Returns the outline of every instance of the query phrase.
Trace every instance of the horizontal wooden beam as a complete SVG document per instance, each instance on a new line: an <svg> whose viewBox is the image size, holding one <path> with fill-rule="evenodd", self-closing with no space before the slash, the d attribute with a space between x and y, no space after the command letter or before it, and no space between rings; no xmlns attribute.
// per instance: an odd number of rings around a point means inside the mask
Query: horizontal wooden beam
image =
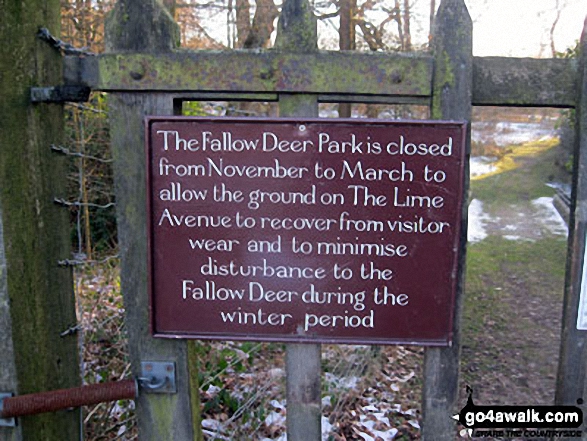
<svg viewBox="0 0 587 441"><path fill-rule="evenodd" d="M346 94L421 97L430 95L433 60L427 55L414 55L350 52L320 52L309 54L293 54L271 50L265 51L178 51L168 54L112 54L81 58L67 57L65 63L66 83L90 86L94 90L110 91L205 92Z"/></svg>
<svg viewBox="0 0 587 441"><path fill-rule="evenodd" d="M430 97L424 96L393 96L342 94L317 94L318 103L356 103L386 105L411 105L430 106ZM274 102L278 101L278 94L272 93L206 92L173 92L169 94L173 100L180 101L243 101Z"/></svg>
<svg viewBox="0 0 587 441"><path fill-rule="evenodd" d="M482 106L521 106L544 107L574 107L576 103L576 89L577 67L576 60L568 59L544 59L493 57L475 57L473 67L473 105Z"/></svg>
<svg viewBox="0 0 587 441"><path fill-rule="evenodd" d="M277 93L301 93L318 94L320 102L351 102L428 105L430 99L434 60L427 54L397 54L342 51L324 51L308 54L294 54L268 50L264 51L179 51L163 54L112 54L89 57L66 57L64 72L66 85L80 85L107 92L160 92L174 94L177 99L195 99L220 100L237 99L266 101L275 99ZM540 59L497 57L473 57L473 106L486 106L575 107L576 87L577 68L576 59Z"/></svg>

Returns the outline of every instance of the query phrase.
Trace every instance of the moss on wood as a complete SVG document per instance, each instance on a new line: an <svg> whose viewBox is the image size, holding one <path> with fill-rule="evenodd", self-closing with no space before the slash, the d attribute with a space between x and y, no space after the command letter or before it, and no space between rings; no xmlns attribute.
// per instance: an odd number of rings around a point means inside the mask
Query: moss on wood
<svg viewBox="0 0 587 441"><path fill-rule="evenodd" d="M35 36L41 24L58 35L60 20L60 6L57 0L36 0L31 2L4 2L4 16L0 23L0 35L7 44L0 45L0 125L0 198L6 267L6 288L9 299L16 370L17 395L75 386L80 383L77 340L76 336L60 337L60 333L74 325L76 321L71 269L57 267L57 262L70 256L68 212L52 203L54 198L65 194L66 177L64 160L51 153L50 145L61 143L63 132L62 106L55 104L32 105L29 98L30 86L52 86L60 83L62 62L59 53ZM78 412L60 412L21 418L23 440L50 440L79 439L80 425Z"/></svg>

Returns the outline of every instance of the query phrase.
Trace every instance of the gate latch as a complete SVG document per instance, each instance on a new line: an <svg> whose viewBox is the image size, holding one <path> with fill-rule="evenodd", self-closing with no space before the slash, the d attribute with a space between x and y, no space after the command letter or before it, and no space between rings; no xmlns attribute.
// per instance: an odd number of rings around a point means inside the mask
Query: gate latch
<svg viewBox="0 0 587 441"><path fill-rule="evenodd" d="M9 417L11 418L0 418L0 427L4 426L5 427L15 427L16 423L16 419L13 417ZM5 398L9 398L13 396L11 393L0 393L0 415L2 415L3 411L3 402Z"/></svg>
<svg viewBox="0 0 587 441"><path fill-rule="evenodd" d="M175 372L175 364L172 362L160 362L148 361L146 362L141 362L141 374L138 380L142 390L147 393L163 393L167 394L172 393L177 393L177 388Z"/></svg>

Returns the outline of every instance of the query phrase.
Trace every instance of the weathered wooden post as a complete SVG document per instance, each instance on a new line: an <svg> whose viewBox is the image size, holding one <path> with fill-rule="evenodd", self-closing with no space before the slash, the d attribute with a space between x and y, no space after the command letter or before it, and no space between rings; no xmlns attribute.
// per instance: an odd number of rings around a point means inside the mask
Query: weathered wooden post
<svg viewBox="0 0 587 441"><path fill-rule="evenodd" d="M321 435L321 344L297 344L293 343L286 345L287 432L288 441L320 441ZM284 4L278 25L276 49L294 53L311 53L317 51L317 24L316 19L307 0L288 0ZM318 117L318 101L316 95L288 94L279 94L279 101L280 117Z"/></svg>
<svg viewBox="0 0 587 441"><path fill-rule="evenodd" d="M58 34L60 27L60 6L58 1L34 1L25 3L15 1L3 2L3 17L0 23L0 36L5 43L0 48L0 191L0 392L22 394L76 386L80 383L77 338L75 333L59 336L76 322L71 268L59 267L58 261L70 257L69 224L67 211L54 204L54 197L64 197L66 178L64 159L51 152L51 144L61 144L63 137L63 106L59 104L31 104L31 87L53 86L61 82L61 58L60 53L36 37L40 27L47 27ZM21 418L17 427L0 427L0 440L75 440L80 438L80 421L79 410Z"/></svg>
<svg viewBox="0 0 587 441"><path fill-rule="evenodd" d="M472 106L472 23L465 4L463 0L443 0L436 15L432 46L435 62L431 114L434 119L470 121ZM468 204L464 201L462 211L462 228L460 241L459 266L455 306L452 346L445 348L427 348L425 357L423 399L423 417L422 440L446 441L455 439L455 422L450 417L455 413L458 396L458 387L460 352L460 319L463 299L465 255L467 236L467 212ZM465 178L464 195L467 195L469 170L468 161L470 154L470 127L469 127L466 144Z"/></svg>
<svg viewBox="0 0 587 441"><path fill-rule="evenodd" d="M141 363L151 361L175 363L177 387L177 394L156 394L142 393L137 401L137 409L140 440L170 440L179 441L200 439L199 408L192 409L190 388L198 386L190 383L190 378L186 341L154 339L151 335L149 327L149 302L147 284L147 249L145 176L144 115L174 115L173 97L169 94L145 93L116 93L109 96L112 146L113 150L118 228L121 260L121 282L126 312L126 327L129 339L129 348L133 374L141 377ZM107 21L106 52L126 53L131 52L154 53L165 53L177 46L179 35L177 26L163 6L156 0L131 0L119 2ZM138 64L128 72L128 81L139 83L147 73L148 66Z"/></svg>
<svg viewBox="0 0 587 441"><path fill-rule="evenodd" d="M569 245L562 326L561 349L555 401L557 405L578 405L583 411L584 416L587 415L587 307L586 259L585 261L587 225L587 19L580 42L580 56L578 63L576 91L577 100L575 110L575 124L576 136L574 154L575 161L569 236ZM587 439L587 433L584 429L582 439Z"/></svg>

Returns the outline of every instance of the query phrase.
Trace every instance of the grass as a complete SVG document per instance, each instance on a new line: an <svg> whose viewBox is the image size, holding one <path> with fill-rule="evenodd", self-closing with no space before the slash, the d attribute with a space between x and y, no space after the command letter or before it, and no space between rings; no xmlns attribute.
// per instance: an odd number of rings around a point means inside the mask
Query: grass
<svg viewBox="0 0 587 441"><path fill-rule="evenodd" d="M554 394L554 380L560 333L560 319L565 271L566 237L542 234L528 240L507 240L498 233L468 247L463 322L463 357L461 362L463 383L471 385L483 395L478 404L512 404L523 401L547 404ZM509 213L527 213L532 210L531 201L542 196L553 196L554 190L544 184L565 177L556 160L561 151L554 141L541 141L510 148L502 158L497 171L491 175L471 182L472 197L482 201L485 210L493 217Z"/></svg>
<svg viewBox="0 0 587 441"><path fill-rule="evenodd" d="M493 173L472 179L471 186L473 197L481 200L487 205L491 206L495 204L512 204L554 194L554 190L544 184L557 179L565 179L566 177L563 170L556 166L556 159L560 152L557 140L549 140L532 142L524 145L505 149L505 154L497 161L496 169Z"/></svg>
<svg viewBox="0 0 587 441"><path fill-rule="evenodd" d="M464 336L483 331L489 320L495 325L505 322L515 322L517 318L517 311L512 310L504 298L512 295L510 283L505 276L513 276L519 285L524 285L537 299L555 296L562 301L562 286L565 274L566 238L546 238L536 241L513 241L498 237L489 237L483 241L469 246L467 257L465 312L463 319Z"/></svg>

